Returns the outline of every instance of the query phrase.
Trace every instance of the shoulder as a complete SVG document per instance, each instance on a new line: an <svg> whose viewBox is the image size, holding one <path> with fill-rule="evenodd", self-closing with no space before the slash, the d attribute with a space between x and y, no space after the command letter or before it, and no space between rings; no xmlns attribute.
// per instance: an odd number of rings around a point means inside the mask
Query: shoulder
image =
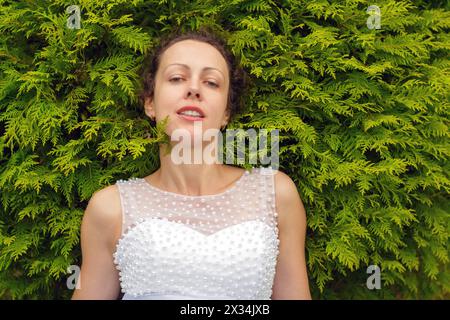
<svg viewBox="0 0 450 320"><path fill-rule="evenodd" d="M283 221L292 219L292 215L296 215L305 216L305 211L304 206L295 183L288 175L281 171L277 170L274 177L275 191L275 199L277 212L279 216L279 220L282 222Z"/></svg>
<svg viewBox="0 0 450 320"><path fill-rule="evenodd" d="M269 169L271 168L258 167L253 169L252 173L264 176L273 176L273 180L276 198L277 202L279 201L283 202L287 201L291 198L298 194L296 185L292 179L288 175L283 172L279 170Z"/></svg>
<svg viewBox="0 0 450 320"><path fill-rule="evenodd" d="M117 211L120 207L120 201L119 188L117 184L113 184L115 185L110 185L101 189L96 191L90 198L88 206L94 207L102 212L113 211Z"/></svg>
<svg viewBox="0 0 450 320"><path fill-rule="evenodd" d="M122 214L121 203L118 186L115 184L106 187L97 191L91 196L84 214L83 221L83 225L89 224L89 230L94 230L104 236L107 241L114 245L116 240L120 237L121 230Z"/></svg>
<svg viewBox="0 0 450 320"><path fill-rule="evenodd" d="M297 187L293 180L285 173L279 170L274 170L274 178L276 201L282 203L287 202L298 195Z"/></svg>

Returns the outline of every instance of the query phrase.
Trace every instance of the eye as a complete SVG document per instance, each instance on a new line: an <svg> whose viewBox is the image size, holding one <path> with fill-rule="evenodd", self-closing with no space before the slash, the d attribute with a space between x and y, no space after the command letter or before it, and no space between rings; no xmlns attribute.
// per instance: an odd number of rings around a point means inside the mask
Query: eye
<svg viewBox="0 0 450 320"><path fill-rule="evenodd" d="M218 86L215 82L211 81L205 81L207 82L209 86L217 88Z"/></svg>
<svg viewBox="0 0 450 320"><path fill-rule="evenodd" d="M174 77L170 79L169 82L180 82L178 81L183 79L184 78L180 77Z"/></svg>

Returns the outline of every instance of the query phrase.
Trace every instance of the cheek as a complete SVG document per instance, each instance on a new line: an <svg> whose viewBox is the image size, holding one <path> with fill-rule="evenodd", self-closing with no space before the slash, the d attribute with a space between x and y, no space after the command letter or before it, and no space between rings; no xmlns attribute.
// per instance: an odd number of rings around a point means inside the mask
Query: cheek
<svg viewBox="0 0 450 320"><path fill-rule="evenodd" d="M221 97L221 103L223 111L226 111L228 104L229 96L228 98L228 93L224 94L222 94Z"/></svg>
<svg viewBox="0 0 450 320"><path fill-rule="evenodd" d="M222 89L223 90L212 91L210 92L209 99L211 99L211 101L214 101L214 104L223 108L226 107L228 100L228 93L227 91Z"/></svg>
<svg viewBox="0 0 450 320"><path fill-rule="evenodd" d="M168 113L172 111L178 106L179 102L178 103L176 102L180 100L180 94L177 93L177 91L182 91L179 89L175 89L168 86L162 86L158 88L157 93L155 96L155 102L158 107L159 108L157 108L160 113Z"/></svg>

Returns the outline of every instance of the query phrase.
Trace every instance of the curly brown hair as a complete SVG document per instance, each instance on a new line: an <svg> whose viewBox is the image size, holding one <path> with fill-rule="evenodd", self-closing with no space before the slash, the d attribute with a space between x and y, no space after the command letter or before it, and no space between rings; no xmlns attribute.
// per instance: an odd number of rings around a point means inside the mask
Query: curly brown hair
<svg viewBox="0 0 450 320"><path fill-rule="evenodd" d="M241 65L239 60L228 48L225 40L216 33L207 29L200 29L202 30L183 32L177 31L170 34L162 39L159 44L144 60L144 64L141 73L143 80L143 88L139 95L139 99L142 105L145 103L145 98L154 98L155 79L163 53L172 45L183 40L194 40L204 42L209 44L216 48L222 55L227 63L229 74L230 83L229 84L227 109L229 116L229 122L233 119L235 115L242 111L243 107L243 98L248 90L250 81L248 75Z"/></svg>

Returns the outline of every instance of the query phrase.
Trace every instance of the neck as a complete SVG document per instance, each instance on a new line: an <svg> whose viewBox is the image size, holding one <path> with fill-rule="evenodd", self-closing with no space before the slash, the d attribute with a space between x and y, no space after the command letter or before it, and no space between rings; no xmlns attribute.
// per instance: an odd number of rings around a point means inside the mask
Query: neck
<svg viewBox="0 0 450 320"><path fill-rule="evenodd" d="M162 187L167 190L172 190L177 193L195 196L209 194L217 188L218 181L225 181L225 165L219 163L214 147L215 145L203 145L199 148L183 149L183 154L181 157L176 147L172 145L172 151L167 153L167 146L161 145L159 154L160 160L160 167L155 174L157 179ZM213 151L207 153L213 156L206 163L204 154L208 149ZM185 153L187 150L187 156Z"/></svg>

